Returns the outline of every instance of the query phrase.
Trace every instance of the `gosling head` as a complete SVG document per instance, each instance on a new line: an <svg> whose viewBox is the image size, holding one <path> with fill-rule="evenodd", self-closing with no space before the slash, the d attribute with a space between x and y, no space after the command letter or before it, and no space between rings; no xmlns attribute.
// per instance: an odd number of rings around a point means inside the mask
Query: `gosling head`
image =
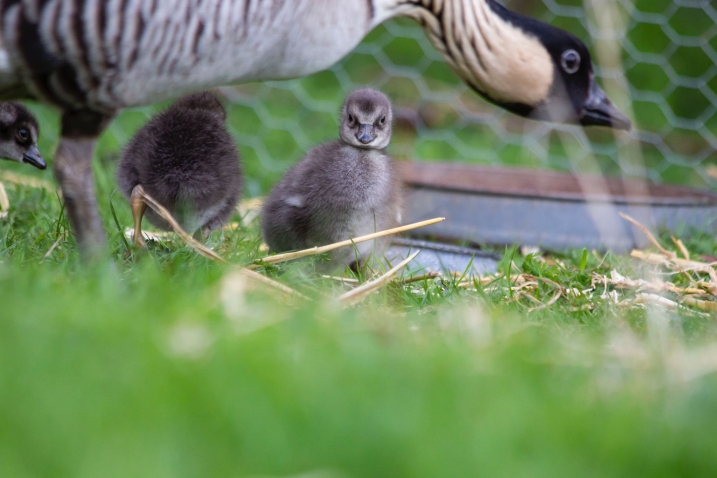
<svg viewBox="0 0 717 478"><path fill-rule="evenodd" d="M32 113L20 103L8 102L0 104L0 158L22 163L26 163L43 170L48 168L37 147L39 132L38 122Z"/></svg>
<svg viewBox="0 0 717 478"><path fill-rule="evenodd" d="M390 100L381 92L370 89L362 89L354 92L348 96L342 109L342 116L340 130L340 136L343 142L352 146L367 149L385 149L390 142L392 130L392 110Z"/></svg>
<svg viewBox="0 0 717 478"><path fill-rule="evenodd" d="M447 61L461 78L486 99L518 115L543 121L602 126L627 130L631 128L630 120L612 104L595 80L590 53L582 41L565 31L510 11L493 0L480 1L447 1L444 5L440 27L427 30L432 40L444 54ZM453 17L457 22L448 22Z"/></svg>
<svg viewBox="0 0 717 478"><path fill-rule="evenodd" d="M203 110L211 113L223 121L226 119L226 112L220 100L212 93L208 91L203 91L181 97L172 104L172 108L195 110Z"/></svg>

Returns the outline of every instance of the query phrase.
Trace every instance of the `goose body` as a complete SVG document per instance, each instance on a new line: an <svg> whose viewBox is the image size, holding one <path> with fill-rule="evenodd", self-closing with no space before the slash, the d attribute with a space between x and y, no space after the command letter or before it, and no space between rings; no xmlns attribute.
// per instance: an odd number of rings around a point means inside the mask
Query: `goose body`
<svg viewBox="0 0 717 478"><path fill-rule="evenodd" d="M477 92L490 101L517 114L542 120L628 128L629 121L613 106L594 81L589 52L578 39L561 30L510 12L494 0L121 0L0 0L0 98L30 97L54 104L62 109L62 140L55 159L55 170L79 244L84 250L101 248L106 240L96 206L90 166L96 139L119 108L142 105L223 84L302 76L328 67L350 52L372 28L388 18L402 16L416 19L455 72Z"/></svg>
<svg viewBox="0 0 717 478"><path fill-rule="evenodd" d="M265 241L273 253L325 245L398 226L401 215L400 185L392 165L392 160L384 151L390 141L392 115L390 101L383 94L373 90L357 90L348 97L342 110L341 139L320 145L309 151L303 160L289 170L267 198L262 213L262 230ZM330 268L364 263L372 253L380 258L389 242L384 239L361 243L355 247L344 247L330 253Z"/></svg>
<svg viewBox="0 0 717 478"><path fill-rule="evenodd" d="M141 242L140 226L143 212L151 223L162 229L170 230L169 224L152 210L142 206L138 211L133 193L136 187L140 186L171 213L185 231L192 233L200 229L206 233L220 226L229 218L237 204L241 193L242 176L239 158L233 139L225 126L225 111L215 96L205 92L182 97L166 110L156 115L136 133L122 153L117 171L117 178L120 189L131 202L136 224L135 241Z"/></svg>
<svg viewBox="0 0 717 478"><path fill-rule="evenodd" d="M0 1L0 11L3 16L3 41L7 49L9 71L2 72L0 63L0 92L5 85L21 82L29 88L28 94L68 108L89 108L110 113L122 108L149 104L175 97L184 93L230 83L300 77L327 68L351 51L371 28L367 1L338 2L307 0L128 0L123 2L107 0L54 0L39 7L31 2Z"/></svg>

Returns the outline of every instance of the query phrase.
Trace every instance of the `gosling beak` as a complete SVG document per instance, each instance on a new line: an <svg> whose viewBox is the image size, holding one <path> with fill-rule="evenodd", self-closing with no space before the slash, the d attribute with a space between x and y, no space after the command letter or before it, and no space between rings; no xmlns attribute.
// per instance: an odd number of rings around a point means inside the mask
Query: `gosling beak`
<svg viewBox="0 0 717 478"><path fill-rule="evenodd" d="M375 138L374 133L374 128L372 124L360 124L358 134L357 132L356 137L362 144L368 144L372 142Z"/></svg>
<svg viewBox="0 0 717 478"><path fill-rule="evenodd" d="M42 157L37 147L34 145L23 155L23 161L41 170L45 170L48 166Z"/></svg>
<svg viewBox="0 0 717 478"><path fill-rule="evenodd" d="M594 78L591 76L588 97L583 106L583 114L580 119L580 123L585 126L591 125L600 126L605 126L628 131L631 129L632 125L630 121L618 108L613 105L604 92L598 85Z"/></svg>

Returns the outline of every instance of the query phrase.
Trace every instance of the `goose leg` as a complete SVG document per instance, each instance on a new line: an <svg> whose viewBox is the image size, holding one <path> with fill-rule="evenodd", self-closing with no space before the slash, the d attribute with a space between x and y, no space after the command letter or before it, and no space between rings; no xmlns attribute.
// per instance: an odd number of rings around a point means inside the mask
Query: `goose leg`
<svg viewBox="0 0 717 478"><path fill-rule="evenodd" d="M145 244L142 234L141 227L142 220L147 207L147 205L143 198L138 185L132 191L130 198L130 204L134 221L134 229L133 242L136 247L143 247Z"/></svg>
<svg viewBox="0 0 717 478"><path fill-rule="evenodd" d="M54 166L54 173L60 185L70 223L82 256L85 260L100 256L107 249L107 240L98 209L92 171L92 159L98 137L110 120L110 116L84 110L65 112L62 117L62 138L55 157Z"/></svg>

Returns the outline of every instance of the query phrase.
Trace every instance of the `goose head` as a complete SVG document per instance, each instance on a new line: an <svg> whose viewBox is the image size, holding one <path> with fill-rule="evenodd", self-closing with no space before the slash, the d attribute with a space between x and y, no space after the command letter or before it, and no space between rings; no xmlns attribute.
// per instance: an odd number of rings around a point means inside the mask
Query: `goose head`
<svg viewBox="0 0 717 478"><path fill-rule="evenodd" d="M473 89L492 103L521 116L544 121L630 130L631 122L608 98L596 81L590 53L582 41L563 30L513 12L492 0L414 0L410 8L405 5L396 14L413 17L423 25L430 39L456 73Z"/></svg>
<svg viewBox="0 0 717 478"><path fill-rule="evenodd" d="M28 109L19 103L10 102L8 103L0 103L0 157L12 161L29 164L39 169L45 170L47 166L37 147L39 132L37 120Z"/></svg>
<svg viewBox="0 0 717 478"><path fill-rule="evenodd" d="M350 94L347 98L342 109L342 115L340 129L340 137L344 143L363 149L385 149L390 142L392 131L392 110L390 100L381 92L371 89L360 89Z"/></svg>

